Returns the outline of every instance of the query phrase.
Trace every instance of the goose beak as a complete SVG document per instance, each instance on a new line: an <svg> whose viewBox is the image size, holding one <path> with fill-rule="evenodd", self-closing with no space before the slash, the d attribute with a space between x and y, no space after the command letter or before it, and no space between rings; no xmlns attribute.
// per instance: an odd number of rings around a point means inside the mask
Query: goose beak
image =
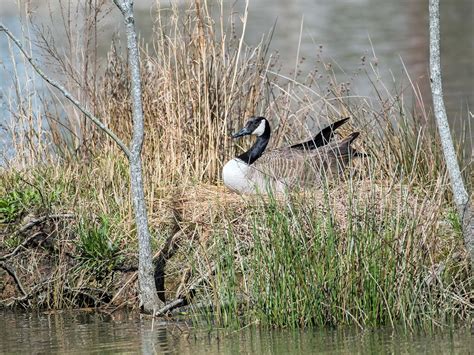
<svg viewBox="0 0 474 355"><path fill-rule="evenodd" d="M236 138L251 134L251 133L247 127L242 128L240 131L239 131L231 136L231 137L235 139Z"/></svg>

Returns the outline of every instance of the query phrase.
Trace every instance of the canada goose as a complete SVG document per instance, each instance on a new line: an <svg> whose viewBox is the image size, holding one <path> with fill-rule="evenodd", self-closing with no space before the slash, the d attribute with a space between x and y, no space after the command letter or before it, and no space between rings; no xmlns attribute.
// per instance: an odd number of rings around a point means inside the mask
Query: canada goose
<svg viewBox="0 0 474 355"><path fill-rule="evenodd" d="M332 124L320 131L313 139L287 147L265 151L271 135L271 129L266 117L251 117L244 127L238 132L232 135L232 139L248 135L256 135L257 139L249 150L226 163L222 172L224 184L230 189L239 193L245 193L266 192L270 189L279 193L296 188L315 186L321 184L322 174L328 176L341 173L350 158L358 154L350 145L360 133L356 132L339 142L330 142L335 130L349 119L343 119Z"/></svg>

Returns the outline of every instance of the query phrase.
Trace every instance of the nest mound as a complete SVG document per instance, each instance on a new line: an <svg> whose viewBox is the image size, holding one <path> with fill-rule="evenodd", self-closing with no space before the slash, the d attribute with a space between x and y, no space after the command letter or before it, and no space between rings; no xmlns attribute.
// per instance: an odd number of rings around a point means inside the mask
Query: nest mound
<svg viewBox="0 0 474 355"><path fill-rule="evenodd" d="M348 223L348 216L356 216L363 210L369 209L372 214L381 216L385 213L394 209L401 208L411 213L417 213L420 209L435 208L434 201L422 195L418 195L410 191L407 186L391 184L383 181L376 182L368 180L363 180L348 184L335 184L325 189L310 189L285 195L241 195L231 192L223 186L201 184L176 188L153 203L152 225L177 225L182 228L190 225L213 229L225 219L235 224L243 216L251 217L270 205L277 205L283 208L290 208L298 207L308 211L331 215L339 227L345 230Z"/></svg>

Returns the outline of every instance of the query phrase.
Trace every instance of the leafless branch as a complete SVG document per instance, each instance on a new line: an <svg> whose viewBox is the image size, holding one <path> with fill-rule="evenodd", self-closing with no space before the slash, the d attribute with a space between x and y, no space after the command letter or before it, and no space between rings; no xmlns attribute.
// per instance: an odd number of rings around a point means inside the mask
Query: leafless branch
<svg viewBox="0 0 474 355"><path fill-rule="evenodd" d="M33 68L44 80L57 89L75 106L88 118L103 131L114 141L117 143L127 157L130 158L130 152L128 148L122 140L99 119L86 108L67 90L59 83L46 75L33 58L24 48L18 39L11 33L9 29L0 22L0 32L4 32L8 36L21 52Z"/></svg>
<svg viewBox="0 0 474 355"><path fill-rule="evenodd" d="M15 270L9 265L3 262L0 262L0 267L6 271L14 280L18 288L22 294L23 296L27 296L27 293L24 288L20 280L16 274Z"/></svg>
<svg viewBox="0 0 474 355"><path fill-rule="evenodd" d="M0 256L0 261L4 261L14 256L23 248L32 240L42 233L40 232L36 233L35 233L27 238L10 253L2 256Z"/></svg>
<svg viewBox="0 0 474 355"><path fill-rule="evenodd" d="M73 214L48 214L50 215L45 215L31 220L26 223L16 230L11 236L15 236L23 233L27 230L43 222L48 219L68 219L73 218L76 216Z"/></svg>
<svg viewBox="0 0 474 355"><path fill-rule="evenodd" d="M443 152L449 174L454 199L458 212L462 227L465 245L470 255L471 265L474 271L474 220L469 197L463 181L450 131L449 125L444 103L442 85L441 70L440 47L440 21L439 0L429 0L430 57L430 74L431 88L433 100L434 112L441 140Z"/></svg>

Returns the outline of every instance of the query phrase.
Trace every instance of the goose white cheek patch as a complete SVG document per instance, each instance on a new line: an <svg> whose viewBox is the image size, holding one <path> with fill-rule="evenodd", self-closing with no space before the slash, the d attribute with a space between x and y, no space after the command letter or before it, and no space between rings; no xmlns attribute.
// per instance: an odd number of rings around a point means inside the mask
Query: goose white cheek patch
<svg viewBox="0 0 474 355"><path fill-rule="evenodd" d="M266 124L265 120L262 120L259 125L259 126L251 133L255 135L260 136L264 133Z"/></svg>

